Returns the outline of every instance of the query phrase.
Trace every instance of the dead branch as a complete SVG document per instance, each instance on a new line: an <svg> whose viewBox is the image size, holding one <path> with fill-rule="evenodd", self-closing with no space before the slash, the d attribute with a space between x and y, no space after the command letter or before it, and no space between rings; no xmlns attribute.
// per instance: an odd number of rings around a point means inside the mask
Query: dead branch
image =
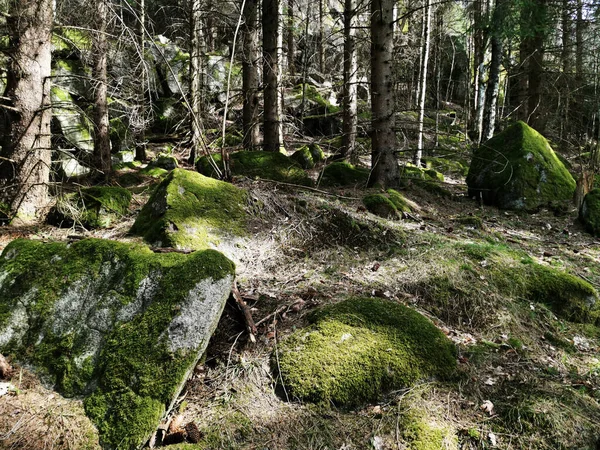
<svg viewBox="0 0 600 450"><path fill-rule="evenodd" d="M241 295L237 286L237 283L234 279L232 290L232 295L241 311L243 316L246 327L250 337L251 342L256 342L257 328L252 317L250 309L246 303Z"/></svg>

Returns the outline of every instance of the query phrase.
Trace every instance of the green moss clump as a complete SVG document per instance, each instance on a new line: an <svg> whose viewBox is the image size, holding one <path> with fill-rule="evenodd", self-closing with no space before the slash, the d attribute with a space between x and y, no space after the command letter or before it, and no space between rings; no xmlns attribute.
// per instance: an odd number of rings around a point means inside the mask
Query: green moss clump
<svg viewBox="0 0 600 450"><path fill-rule="evenodd" d="M279 349L279 364L281 379L287 391L294 397L317 403L340 405L350 407L376 399L387 390L408 386L422 378L434 377L446 378L454 372L456 367L456 353L454 345L430 322L422 315L402 305L382 299L368 298L353 298L315 312L311 319L312 325L295 333L282 343Z"/></svg>
<svg viewBox="0 0 600 450"><path fill-rule="evenodd" d="M387 192L390 200L394 205L398 211L403 212L407 212L407 213L411 212L411 208L408 201L402 194L397 191L393 189L388 189Z"/></svg>
<svg viewBox="0 0 600 450"><path fill-rule="evenodd" d="M335 114L340 111L340 107L331 105L329 101L322 97L322 96L314 85L306 83L304 90L304 95L307 100L314 103L319 106L322 110L322 114ZM301 84L295 87L296 100L301 100L303 97L303 87Z"/></svg>
<svg viewBox="0 0 600 450"><path fill-rule="evenodd" d="M596 188L588 193L585 197L581 208L579 212L579 218L588 232L595 236L600 236L600 189Z"/></svg>
<svg viewBox="0 0 600 450"><path fill-rule="evenodd" d="M504 209L525 210L529 211L554 202L571 201L575 188L575 180L557 157L547 141L543 136L523 122L517 122L479 147L473 157L466 181L469 188L469 196L482 198L484 202Z"/></svg>
<svg viewBox="0 0 600 450"><path fill-rule="evenodd" d="M363 198L363 203L369 212L381 217L386 218L397 218L399 215L398 210L394 203L389 198L382 194L371 194L373 195L368 195Z"/></svg>
<svg viewBox="0 0 600 450"><path fill-rule="evenodd" d="M160 154L148 164L148 167L161 168L169 171L179 167L177 159L173 156L169 154L163 153L158 153Z"/></svg>
<svg viewBox="0 0 600 450"><path fill-rule="evenodd" d="M252 178L260 178L264 179L308 186L312 184L310 179L302 168L295 162L286 156L278 152L248 151L242 151L229 154L231 171L234 176L246 176ZM207 156L203 156L197 161L196 166L197 171L206 176L217 177L217 176ZM220 154L213 154L212 157L219 168L223 168L222 158Z"/></svg>
<svg viewBox="0 0 600 450"><path fill-rule="evenodd" d="M314 163L317 164L326 160L325 155L322 149L319 144L313 143L309 145L309 150L312 156Z"/></svg>
<svg viewBox="0 0 600 450"><path fill-rule="evenodd" d="M219 253L211 250L184 255L176 253L156 254L143 245L94 239L86 239L70 244L15 240L6 247L0 260L0 353L17 355L20 361L31 363L62 393L68 396L83 396L86 413L98 428L104 447L129 449L141 446L155 428L167 405L171 403L204 348L178 346L172 349L171 325L186 305L191 293L201 280L221 280L225 287L236 271L233 263ZM222 295L215 290L213 296ZM225 301L214 297L212 301Z"/></svg>
<svg viewBox="0 0 600 450"><path fill-rule="evenodd" d="M429 417L425 411L418 409L410 409L402 413L399 422L402 438L408 445L407 449L412 450L423 450L458 449L458 440L452 428L435 422Z"/></svg>
<svg viewBox="0 0 600 450"><path fill-rule="evenodd" d="M311 169L315 166L315 162L313 158L312 152L310 150L308 146L303 146L291 155L290 159L296 162L300 166L305 169Z"/></svg>
<svg viewBox="0 0 600 450"><path fill-rule="evenodd" d="M469 167L468 163L460 160L453 160L445 158L437 157L427 157L422 160L426 165L427 169L434 169L439 172L456 175L464 176L466 177L468 173Z"/></svg>
<svg viewBox="0 0 600 450"><path fill-rule="evenodd" d="M222 234L243 235L246 230L246 213L244 208L247 196L246 192L228 183L209 178L194 172L176 168L162 181L143 208L131 229L131 233L143 236L146 241L158 245L183 249L204 249L218 243Z"/></svg>
<svg viewBox="0 0 600 450"><path fill-rule="evenodd" d="M165 169L160 167L156 167L148 165L148 166L142 169L139 173L142 175L148 176L154 178L164 178L168 173L169 175L169 171Z"/></svg>
<svg viewBox="0 0 600 450"><path fill-rule="evenodd" d="M407 163L400 168L400 175L401 179L413 179L431 181L435 181L444 182L444 175L440 173L435 170L431 169L425 169L418 167L414 166L413 164Z"/></svg>
<svg viewBox="0 0 600 450"><path fill-rule="evenodd" d="M369 178L370 171L364 168L356 167L348 162L345 161L341 162L334 162L326 166L323 171L318 184L325 186L341 186L356 185L365 186Z"/></svg>
<svg viewBox="0 0 600 450"><path fill-rule="evenodd" d="M121 187L103 186L82 189L76 193L67 194L58 198L56 204L49 213L48 220L52 224L69 227L78 224L93 228L108 228L127 214L132 195L129 191Z"/></svg>
<svg viewBox="0 0 600 450"><path fill-rule="evenodd" d="M482 218L477 216L459 216L454 219L455 222L464 226L470 227L481 230L485 229L485 227Z"/></svg>

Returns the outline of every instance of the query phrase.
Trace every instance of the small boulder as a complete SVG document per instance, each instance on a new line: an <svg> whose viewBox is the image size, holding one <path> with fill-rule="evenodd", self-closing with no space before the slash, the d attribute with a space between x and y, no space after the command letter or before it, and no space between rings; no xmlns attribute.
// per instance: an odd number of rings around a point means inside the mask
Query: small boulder
<svg viewBox="0 0 600 450"><path fill-rule="evenodd" d="M217 246L223 236L246 234L246 215L245 208L247 196L246 192L228 183L206 177L195 172L181 169L176 169L169 173L156 189L141 211L130 232L142 236L151 245L189 250L198 250Z"/></svg>
<svg viewBox="0 0 600 450"><path fill-rule="evenodd" d="M16 355L20 362L30 364L65 397L83 396L85 411L99 431L102 449L139 449L149 438L164 415L173 405L214 332L231 289L235 268L232 262L214 250L199 251L188 255L178 253L158 254L143 245L96 239L87 239L68 244L55 242L47 243L20 239L9 243L0 257L0 353Z"/></svg>
<svg viewBox="0 0 600 450"><path fill-rule="evenodd" d="M319 144L313 143L309 145L309 150L312 156L314 163L317 164L322 162L325 161L325 154Z"/></svg>
<svg viewBox="0 0 600 450"><path fill-rule="evenodd" d="M404 388L420 380L432 377L447 378L456 370L456 350L454 344L426 318L414 310L392 301L376 298L353 298L332 306L326 307L312 315L310 326L294 333L279 346L275 368L279 370L282 382L291 397L311 402L351 407L369 401L375 401L388 390Z"/></svg>
<svg viewBox="0 0 600 450"><path fill-rule="evenodd" d="M356 185L364 187L367 183L370 173L368 169L364 168L356 167L350 163L345 161L333 162L325 167L319 180L319 184L323 186L341 186Z"/></svg>
<svg viewBox="0 0 600 450"><path fill-rule="evenodd" d="M485 203L505 209L531 211L543 206L571 200L575 189L575 180L558 158L547 141L543 136L523 122L517 122L479 147L473 157L466 181L471 197L482 198Z"/></svg>
<svg viewBox="0 0 600 450"><path fill-rule="evenodd" d="M128 190L120 187L103 186L84 188L77 192L65 194L57 198L56 204L51 210L48 216L48 223L62 227L70 227L74 225L81 225L92 228L109 228L127 214L132 195Z"/></svg>
<svg viewBox="0 0 600 450"><path fill-rule="evenodd" d="M378 216L391 219L394 218L399 218L399 213L397 208L390 198L383 194L373 194L363 197L363 203L368 211Z"/></svg>
<svg viewBox="0 0 600 450"><path fill-rule="evenodd" d="M291 155L290 159L294 161L304 169L311 169L315 166L315 162L312 154L308 146L303 146Z"/></svg>
<svg viewBox="0 0 600 450"><path fill-rule="evenodd" d="M585 197L579 212L579 218L588 232L595 236L600 236L600 189L597 188L590 191Z"/></svg>
<svg viewBox="0 0 600 450"><path fill-rule="evenodd" d="M235 176L243 176L264 179L308 186L312 184L310 179L302 168L298 164L288 157L278 152L250 151L241 151L229 154L231 174ZM207 156L203 156L197 161L196 166L197 171L206 176L217 177L216 171ZM221 154L213 154L212 158L220 170L223 166Z"/></svg>
<svg viewBox="0 0 600 450"><path fill-rule="evenodd" d="M168 171L172 170L179 167L178 161L174 156L164 153L160 153L157 157L152 160L148 165L148 167L155 168L161 168Z"/></svg>

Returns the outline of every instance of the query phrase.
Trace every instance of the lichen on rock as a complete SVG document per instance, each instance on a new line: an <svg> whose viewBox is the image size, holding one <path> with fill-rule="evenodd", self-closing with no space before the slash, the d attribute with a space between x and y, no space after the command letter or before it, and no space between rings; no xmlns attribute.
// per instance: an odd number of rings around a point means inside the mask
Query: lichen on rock
<svg viewBox="0 0 600 450"><path fill-rule="evenodd" d="M190 372L205 349L229 294L235 268L232 262L219 253L211 250L185 255L177 253L155 254L145 246L94 239L88 239L69 244L17 240L10 243L0 257L0 351L30 364L65 396L83 396L86 413L98 428L103 446L107 448L136 448L143 444L179 393Z"/></svg>
<svg viewBox="0 0 600 450"><path fill-rule="evenodd" d="M595 236L600 236L600 189L597 188L590 191L585 197L579 212L579 218L588 232Z"/></svg>
<svg viewBox="0 0 600 450"><path fill-rule="evenodd" d="M480 198L487 204L494 205L504 209L521 210L529 211L558 202L570 201L575 190L575 180L557 157L547 141L543 136L523 122L517 122L482 145L474 154L466 181L469 188L469 196Z"/></svg>
<svg viewBox="0 0 600 450"><path fill-rule="evenodd" d="M296 332L280 344L274 366L280 373L283 386L292 397L312 402L350 407L376 399L388 390L410 386L418 380L433 377L445 378L451 376L456 367L455 347L445 335L423 316L411 309L391 301L374 298L352 298L335 305L323 308L311 317L312 325Z"/></svg>
<svg viewBox="0 0 600 450"><path fill-rule="evenodd" d="M175 169L162 181L141 211L131 230L133 234L143 236L146 241L154 245L181 249L196 250L209 248L217 246L221 238L228 235L238 236L246 233L246 215L245 208L247 196L246 192L228 183L209 178L195 172L179 169Z"/></svg>

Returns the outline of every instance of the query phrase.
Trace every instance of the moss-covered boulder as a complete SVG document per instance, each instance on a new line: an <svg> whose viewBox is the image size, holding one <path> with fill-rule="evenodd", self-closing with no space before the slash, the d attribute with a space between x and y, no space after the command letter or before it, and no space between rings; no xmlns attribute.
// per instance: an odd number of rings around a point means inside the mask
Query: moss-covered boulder
<svg viewBox="0 0 600 450"><path fill-rule="evenodd" d="M426 157L422 160L428 169L433 169L439 172L446 174L456 175L466 177L468 173L469 168L469 164L459 159L451 159L439 157Z"/></svg>
<svg viewBox="0 0 600 450"><path fill-rule="evenodd" d="M153 245L180 249L193 250L205 249L218 245L223 236L244 234L246 229L246 192L228 183L213 179L194 172L175 168L159 185L141 211L130 232L142 236L145 240Z"/></svg>
<svg viewBox="0 0 600 450"><path fill-rule="evenodd" d="M399 218L399 213L397 208L390 198L383 194L372 194L364 197L363 199L363 203L368 211L378 216L385 218Z"/></svg>
<svg viewBox="0 0 600 450"><path fill-rule="evenodd" d="M345 406L349 407L377 399L385 391L409 386L420 379L435 377L444 378L450 376L456 368L456 357L455 348L451 341L427 319L412 309L388 300L372 298L353 298L317 311L311 318L312 325L294 333L279 346L278 365L282 382L289 394L293 397L312 402Z"/></svg>
<svg viewBox="0 0 600 450"><path fill-rule="evenodd" d="M542 206L564 201L570 201L575 190L575 180L557 157L547 141L543 136L523 122L517 122L479 147L473 156L467 179L470 197L482 198L485 203L505 209L520 210L534 210Z"/></svg>
<svg viewBox="0 0 600 450"><path fill-rule="evenodd" d="M81 225L93 228L109 228L127 215L132 196L131 192L121 187L100 186L82 189L78 192L63 195L58 198L56 204L51 210L48 217L49 223L59 226L70 227L74 225Z"/></svg>
<svg viewBox="0 0 600 450"><path fill-rule="evenodd" d="M53 119L56 134L62 134L69 147L78 149L90 154L93 153L93 127L92 123L85 113L78 107L69 91L56 85L51 87L51 95Z"/></svg>
<svg viewBox="0 0 600 450"><path fill-rule="evenodd" d="M303 146L292 154L290 157L290 159L296 162L300 166L305 169L311 169L315 166L315 162L308 146Z"/></svg>
<svg viewBox="0 0 600 450"><path fill-rule="evenodd" d="M312 156L314 163L317 164L322 162L326 160L325 154L322 149L320 145L315 143L313 143L309 145L309 150Z"/></svg>
<svg viewBox="0 0 600 450"><path fill-rule="evenodd" d="M398 211L403 212L407 212L407 213L411 212L411 204L415 205L408 200L399 192L393 189L387 189L387 193L390 200L394 205Z"/></svg>
<svg viewBox="0 0 600 450"><path fill-rule="evenodd" d="M179 167L178 161L174 156L163 153L159 153L148 165L148 167L161 168L168 171L172 170Z"/></svg>
<svg viewBox="0 0 600 450"><path fill-rule="evenodd" d="M0 351L32 366L65 396L83 396L86 413L96 425L104 448L132 449L140 447L149 437L166 411L170 408L204 350L217 324L230 290L235 269L233 263L216 251L211 250L185 255L177 253L155 254L145 246L94 239L88 239L69 244L16 240L7 245L0 257Z"/></svg>
<svg viewBox="0 0 600 450"><path fill-rule="evenodd" d="M319 184L323 186L348 186L350 185L365 186L369 178L370 171L365 168L356 167L350 163L345 161L340 162L334 162L326 166L323 171L319 180Z"/></svg>
<svg viewBox="0 0 600 450"><path fill-rule="evenodd" d="M229 154L231 174L235 176L246 176L252 178L257 178L302 185L311 185L311 181L304 170L295 162L281 153L277 152L251 151L242 151ZM197 171L204 175L214 177L217 175L210 161L207 156L203 156L197 161L196 166ZM214 154L212 157L219 168L223 168L222 158L220 154Z"/></svg>
<svg viewBox="0 0 600 450"><path fill-rule="evenodd" d="M410 163L406 163L400 167L400 179L409 179L431 181L444 182L444 175L436 170L429 168L425 168L417 167Z"/></svg>
<svg viewBox="0 0 600 450"><path fill-rule="evenodd" d="M595 236L600 236L600 189L596 188L586 194L579 212L579 217L588 232Z"/></svg>

